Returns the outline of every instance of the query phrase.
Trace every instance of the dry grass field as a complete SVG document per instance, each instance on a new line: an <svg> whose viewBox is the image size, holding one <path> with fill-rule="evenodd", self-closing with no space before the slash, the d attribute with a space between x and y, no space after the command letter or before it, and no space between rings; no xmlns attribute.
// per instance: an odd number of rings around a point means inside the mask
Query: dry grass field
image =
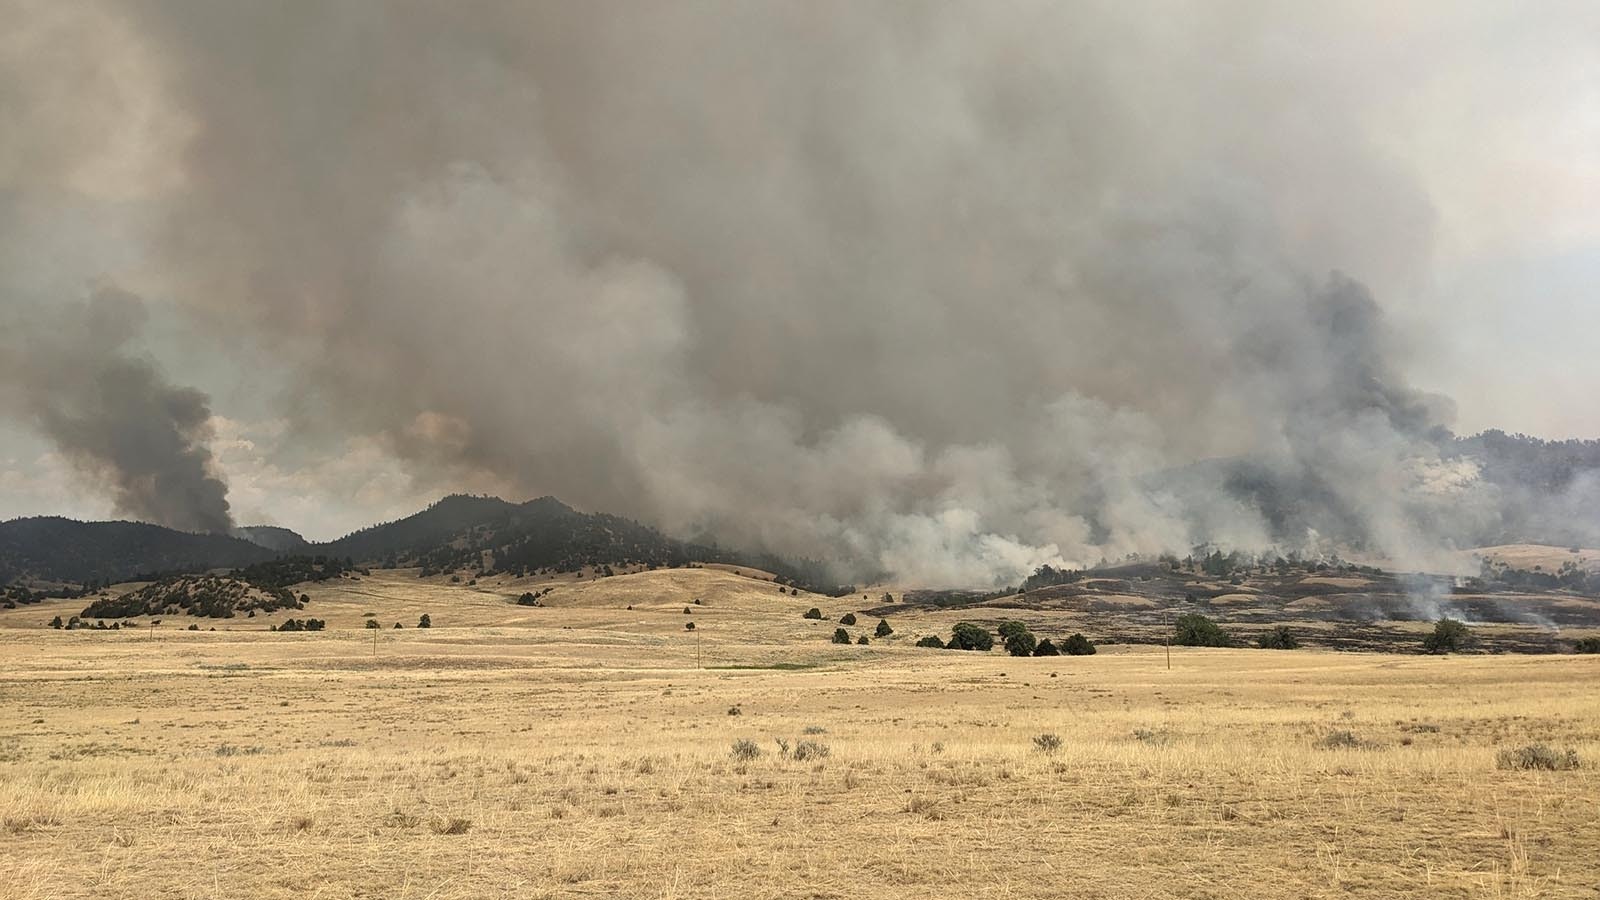
<svg viewBox="0 0 1600 900"><path fill-rule="evenodd" d="M173 616L158 629L60 632L38 626L78 604L56 602L0 613L0 895L9 898L408 898L1285 897L1600 897L1600 656L1435 656L1175 649L1169 671L1160 647L1106 647L1097 656L1026 659L913 649L914 639L963 618L953 610L890 616L896 635L867 647L828 644L835 623L801 620L810 605L833 617L873 602L779 595L773 585L723 569L661 571L606 579L450 584L392 572L305 588L328 632L267 633L268 618L223 620L214 634ZM1576 751L1581 767L1554 771L1499 768L1497 753L1535 743ZM548 585L543 607L517 607L509 598ZM1042 635L1085 628L1093 617L1053 627L1034 621Z"/></svg>

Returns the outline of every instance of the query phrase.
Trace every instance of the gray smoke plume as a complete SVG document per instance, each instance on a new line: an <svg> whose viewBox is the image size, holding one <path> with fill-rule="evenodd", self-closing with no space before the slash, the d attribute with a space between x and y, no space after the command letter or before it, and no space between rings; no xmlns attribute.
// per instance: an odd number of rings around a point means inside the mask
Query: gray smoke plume
<svg viewBox="0 0 1600 900"><path fill-rule="evenodd" d="M105 488L120 514L186 531L226 533L231 526L225 484L213 474L209 449L211 413L205 393L168 383L153 362L131 354L127 346L143 326L144 308L138 297L112 287L100 287L82 303L67 302L30 319L15 312L0 319L0 405L31 421L84 475Z"/></svg>
<svg viewBox="0 0 1600 900"><path fill-rule="evenodd" d="M1375 147L1372 122L1392 87L1351 61L1369 49L1363 14L1243 4L1081 4L304 2L232 4L172 0L49 8L62 34L97 47L135 77L83 89L100 111L136 83L144 106L132 166L161 186L131 200L160 227L138 231L140 270L222 340L268 347L300 389L286 415L304 440L376 434L427 484L475 486L638 516L677 533L836 561L847 575L892 572L911 582L980 585L1013 580L1041 563L1072 565L1209 543L1248 548L1354 546L1418 561L1467 537L1459 511L1492 507L1470 466L1438 451L1450 404L1408 388L1395 362L1410 349L1351 271L1382 293L1408 290L1426 276L1434 212L1414 176ZM75 185L107 167L73 115L24 96L19 106L61 145L48 154L25 142L11 165L72 198L95 192ZM39 27L11 67L37 80L65 42Z"/></svg>

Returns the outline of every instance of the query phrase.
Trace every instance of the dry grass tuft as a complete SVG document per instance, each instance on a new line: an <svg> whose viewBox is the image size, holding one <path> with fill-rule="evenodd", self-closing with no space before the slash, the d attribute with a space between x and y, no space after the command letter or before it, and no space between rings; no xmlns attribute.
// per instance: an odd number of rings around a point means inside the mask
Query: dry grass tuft
<svg viewBox="0 0 1600 900"><path fill-rule="evenodd" d="M1499 751L1496 758L1497 768L1516 770L1538 770L1561 771L1575 769L1581 767L1581 760L1575 750L1569 748L1562 753L1542 743L1537 743L1514 749L1504 749Z"/></svg>

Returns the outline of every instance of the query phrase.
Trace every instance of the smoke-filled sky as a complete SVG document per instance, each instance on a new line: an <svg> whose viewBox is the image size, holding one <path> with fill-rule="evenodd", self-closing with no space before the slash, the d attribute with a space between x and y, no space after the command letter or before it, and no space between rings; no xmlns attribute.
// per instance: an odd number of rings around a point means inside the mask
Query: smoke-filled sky
<svg viewBox="0 0 1600 900"><path fill-rule="evenodd" d="M1590 2L1280 3L280 2L0 0L0 518L43 513L141 518L195 531L273 522L325 539L459 490L559 498L666 528L931 583L994 583L1038 566L1193 546L1310 546L1354 536L1376 552L1421 555L1459 542L1454 524L1492 505L1470 462L1441 458L1430 435L1498 427L1555 437L1600 435L1600 297L1600 9ZM1249 491L1191 464L1221 458L1248 461Z"/></svg>

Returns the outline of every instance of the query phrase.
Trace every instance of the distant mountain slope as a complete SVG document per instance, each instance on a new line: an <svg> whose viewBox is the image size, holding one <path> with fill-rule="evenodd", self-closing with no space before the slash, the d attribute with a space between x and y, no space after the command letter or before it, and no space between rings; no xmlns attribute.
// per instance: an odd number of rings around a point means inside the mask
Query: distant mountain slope
<svg viewBox="0 0 1600 900"><path fill-rule="evenodd" d="M113 582L153 572L201 571L213 568L242 566L274 558L278 553L248 541L223 535L188 533L142 523L117 521L85 523L58 517L37 517L0 522L0 584L25 579L61 582Z"/></svg>
<svg viewBox="0 0 1600 900"><path fill-rule="evenodd" d="M422 554L481 530L498 531L510 523L519 506L498 498L461 495L451 495L406 518L367 527L336 540L318 545L317 552L329 555L348 557L361 562L381 562L392 557L407 558Z"/></svg>
<svg viewBox="0 0 1600 900"><path fill-rule="evenodd" d="M276 526L244 526L233 529L233 536L277 552L286 553L300 552L310 546L309 542L299 534L289 529Z"/></svg>
<svg viewBox="0 0 1600 900"><path fill-rule="evenodd" d="M452 495L405 519L364 529L328 544L314 545L311 552L387 567L418 565L426 571L469 569L522 575L545 569L557 571L626 566L675 567L694 562L720 562L750 566L775 573L782 580L821 593L849 592L850 586L833 586L822 563L785 561L769 555L744 554L670 538L655 529L626 518L600 513L582 513L549 496L518 504L491 497Z"/></svg>
<svg viewBox="0 0 1600 900"><path fill-rule="evenodd" d="M833 585L823 564L735 552L667 537L655 529L619 516L579 512L549 496L518 504L491 497L452 495L411 516L364 529L328 543L308 544L286 528L258 527L237 529L238 537L192 534L141 523L117 522L84 523L62 518L20 519L0 524L0 586L13 582L111 583L138 575L196 573L219 568L239 569L276 560L241 576L275 587L339 573L347 562L387 567L420 566L425 573L464 570L522 575L544 570L564 572L634 567L676 567L698 562L719 562L750 566L774 573L783 581L819 593L845 593L850 587Z"/></svg>
<svg viewBox="0 0 1600 900"><path fill-rule="evenodd" d="M368 528L315 548L318 553L385 565L419 565L437 570L485 566L496 571L523 573L545 568L568 571L590 566L643 564L661 566L682 565L691 561L710 561L721 556L716 549L686 544L631 520L604 514L581 513L548 496L517 505L497 498L453 495L408 518Z"/></svg>

